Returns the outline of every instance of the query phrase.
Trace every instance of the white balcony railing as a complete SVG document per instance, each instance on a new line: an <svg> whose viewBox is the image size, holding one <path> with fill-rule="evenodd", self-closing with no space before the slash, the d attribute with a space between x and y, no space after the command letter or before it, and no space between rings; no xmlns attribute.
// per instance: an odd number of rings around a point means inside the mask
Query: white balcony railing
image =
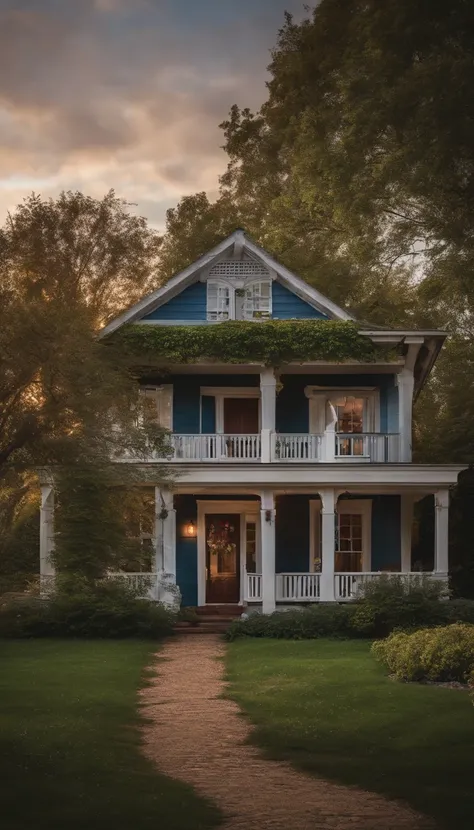
<svg viewBox="0 0 474 830"><path fill-rule="evenodd" d="M397 462L399 459L399 434L394 434L380 433L346 434L337 433L335 436L335 457L342 460L346 458L357 459L361 460L366 459L375 463Z"/></svg>
<svg viewBox="0 0 474 830"><path fill-rule="evenodd" d="M272 433L272 459L278 461L311 461L313 462L321 460L322 452L321 453L324 436L319 434L292 434Z"/></svg>
<svg viewBox="0 0 474 830"><path fill-rule="evenodd" d="M276 575L276 600L284 602L316 602L320 600L320 573L283 573Z"/></svg>
<svg viewBox="0 0 474 830"><path fill-rule="evenodd" d="M169 436L173 454L170 460L179 461L248 461L259 461L261 456L261 434L210 434L188 435L174 434Z"/></svg>

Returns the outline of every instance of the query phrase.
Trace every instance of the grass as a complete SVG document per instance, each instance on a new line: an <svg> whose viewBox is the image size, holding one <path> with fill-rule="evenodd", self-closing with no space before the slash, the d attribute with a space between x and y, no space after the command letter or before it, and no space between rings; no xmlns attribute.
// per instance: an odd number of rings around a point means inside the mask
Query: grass
<svg viewBox="0 0 474 830"><path fill-rule="evenodd" d="M277 641L267 640L239 640L229 646L227 661L230 696L238 702L256 727L252 739L269 757L286 760L311 773L338 782L359 787L405 801L421 812L436 819L440 827L459 830L471 830L474 826L473 758L474 736L474 708L468 694L463 691L391 681L369 653L370 645L359 641Z"/></svg>
<svg viewBox="0 0 474 830"><path fill-rule="evenodd" d="M142 722L137 711L137 688L142 685L143 673L154 647L148 643L123 641L0 641L0 784L2 811L1 830L66 828L76 830L97 826L104 830L206 830L217 825L221 819L217 809L194 794L191 788L157 773L152 765L141 755L139 727Z"/></svg>

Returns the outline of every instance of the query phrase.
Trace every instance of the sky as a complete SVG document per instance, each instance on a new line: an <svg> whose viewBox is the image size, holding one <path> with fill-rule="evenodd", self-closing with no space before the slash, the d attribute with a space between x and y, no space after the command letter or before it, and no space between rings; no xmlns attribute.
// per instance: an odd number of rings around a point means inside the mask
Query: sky
<svg viewBox="0 0 474 830"><path fill-rule="evenodd" d="M148 218L151 224L162 229L167 208L175 206L182 196L203 190L215 197L219 174L225 170L226 157L221 148L223 135L218 126L234 103L256 109L266 98L265 82L270 55L287 10L302 18L306 0L71 0L0 0L0 220L32 191L47 197L71 188L99 198L112 187L118 195L137 205L135 211Z"/></svg>

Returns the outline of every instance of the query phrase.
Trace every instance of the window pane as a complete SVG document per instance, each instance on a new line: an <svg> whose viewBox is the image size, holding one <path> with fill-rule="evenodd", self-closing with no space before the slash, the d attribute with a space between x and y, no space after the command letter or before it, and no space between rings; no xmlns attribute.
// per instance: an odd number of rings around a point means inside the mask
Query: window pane
<svg viewBox="0 0 474 830"><path fill-rule="evenodd" d="M336 400L333 404L337 414L337 432L346 434L359 433L363 433L363 421L364 399L351 396L345 396ZM360 454L353 450L352 454Z"/></svg>

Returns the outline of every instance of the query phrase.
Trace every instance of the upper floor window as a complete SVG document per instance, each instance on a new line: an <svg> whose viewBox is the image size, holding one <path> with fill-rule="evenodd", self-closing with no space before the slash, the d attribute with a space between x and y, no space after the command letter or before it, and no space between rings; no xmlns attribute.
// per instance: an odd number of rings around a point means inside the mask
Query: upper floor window
<svg viewBox="0 0 474 830"><path fill-rule="evenodd" d="M207 284L207 320L212 321L223 321L231 319L254 320L267 319L271 317L272 301L271 280L257 280L247 284L242 288L221 280L208 279Z"/></svg>
<svg viewBox="0 0 474 830"><path fill-rule="evenodd" d="M141 386L139 391L146 401L146 417L153 421L156 421L163 429L172 430L172 412L173 388L171 384L165 384L161 386Z"/></svg>

